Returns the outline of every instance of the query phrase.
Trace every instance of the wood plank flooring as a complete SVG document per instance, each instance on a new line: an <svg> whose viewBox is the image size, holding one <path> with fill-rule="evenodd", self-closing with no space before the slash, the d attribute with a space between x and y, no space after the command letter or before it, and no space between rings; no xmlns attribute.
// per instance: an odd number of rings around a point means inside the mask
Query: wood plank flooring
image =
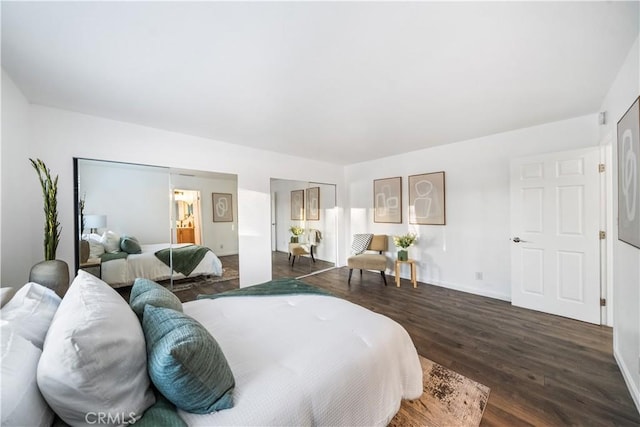
<svg viewBox="0 0 640 427"><path fill-rule="evenodd" d="M640 426L640 417L612 355L612 328L592 325L560 317L514 307L510 303L420 283L415 290L408 280L402 280L400 289L395 287L393 277L388 278L389 286L385 287L379 273L365 271L361 280L359 274L354 274L351 286L347 286L348 268L340 268L304 278L305 282L325 289L338 296L390 317L404 326L412 338L420 354L490 387L491 393L481 426L610 426ZM238 287L237 280L216 284L215 288L177 293L183 301L193 299L197 293L212 293ZM274 272L289 273L287 254L273 253ZM221 257L223 264L237 262L237 257Z"/></svg>

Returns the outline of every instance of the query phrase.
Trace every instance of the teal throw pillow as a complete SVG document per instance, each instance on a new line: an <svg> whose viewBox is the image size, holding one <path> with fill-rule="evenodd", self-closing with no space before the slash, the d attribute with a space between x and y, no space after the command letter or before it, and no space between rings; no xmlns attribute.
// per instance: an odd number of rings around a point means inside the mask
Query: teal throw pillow
<svg viewBox="0 0 640 427"><path fill-rule="evenodd" d="M136 427L155 427L159 426L166 427L187 427L187 425L177 412L175 405L167 400L161 393L156 392L156 403L147 409L144 413L142 417L135 422Z"/></svg>
<svg viewBox="0 0 640 427"><path fill-rule="evenodd" d="M204 327L194 319L174 310L146 305L142 323L146 341L149 376L156 387L165 397L179 408L190 413L203 414L234 407L232 392L235 385L234 377L220 346Z"/></svg>
<svg viewBox="0 0 640 427"><path fill-rule="evenodd" d="M120 244L120 249L125 252L129 254L139 254L142 252L141 247L139 243L135 238L127 237L121 237Z"/></svg>
<svg viewBox="0 0 640 427"><path fill-rule="evenodd" d="M161 307L170 308L182 312L182 304L178 297L172 292L166 288L151 280L142 278L136 278L132 287L130 294L129 305L139 318L142 318L145 306L150 305L157 307Z"/></svg>

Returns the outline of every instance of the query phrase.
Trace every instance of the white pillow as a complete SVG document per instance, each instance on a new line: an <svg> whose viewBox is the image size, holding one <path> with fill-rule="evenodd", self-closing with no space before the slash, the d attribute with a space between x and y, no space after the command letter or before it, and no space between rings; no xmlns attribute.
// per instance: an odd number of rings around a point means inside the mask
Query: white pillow
<svg viewBox="0 0 640 427"><path fill-rule="evenodd" d="M98 258L105 253L105 249L102 243L90 240L88 241L89 245L89 259L94 259Z"/></svg>
<svg viewBox="0 0 640 427"><path fill-rule="evenodd" d="M4 306L13 296L16 290L12 287L3 287L1 288L0 289L0 308Z"/></svg>
<svg viewBox="0 0 640 427"><path fill-rule="evenodd" d="M87 234L82 234L81 238L84 240L98 242L96 243L100 243L102 236L102 235L95 233L85 233Z"/></svg>
<svg viewBox="0 0 640 427"><path fill-rule="evenodd" d="M88 234L82 234L82 240L86 240L89 244L89 259L94 259L98 258L105 253L105 248L102 242L102 235L93 233Z"/></svg>
<svg viewBox="0 0 640 427"><path fill-rule="evenodd" d="M147 371L146 345L142 328L136 316L127 303L115 290L101 280L83 270L79 270L57 311L46 338L37 373L38 385L47 402L64 421L71 425L92 425L91 413L103 413L108 426L122 424L123 413L128 419L140 417L155 401Z"/></svg>
<svg viewBox="0 0 640 427"><path fill-rule="evenodd" d="M362 253L366 251L373 237L373 234L354 234L353 239L352 246L352 250L353 254L357 255Z"/></svg>
<svg viewBox="0 0 640 427"><path fill-rule="evenodd" d="M112 231L105 231L101 238L101 242L104 248L107 253L115 253L120 252L120 236Z"/></svg>
<svg viewBox="0 0 640 427"><path fill-rule="evenodd" d="M51 425L54 417L54 413L45 401L38 388L36 377L38 362L42 352L30 342L22 337L7 325L1 325L0 330L1 352L1 373L2 381L0 406L1 419L0 424L4 426L36 426Z"/></svg>
<svg viewBox="0 0 640 427"><path fill-rule="evenodd" d="M24 338L30 341L38 348L42 350L44 340L55 313L61 301L60 297L53 290L36 283L30 282L20 288L13 297L0 311L1 324L8 324L19 334Z"/></svg>

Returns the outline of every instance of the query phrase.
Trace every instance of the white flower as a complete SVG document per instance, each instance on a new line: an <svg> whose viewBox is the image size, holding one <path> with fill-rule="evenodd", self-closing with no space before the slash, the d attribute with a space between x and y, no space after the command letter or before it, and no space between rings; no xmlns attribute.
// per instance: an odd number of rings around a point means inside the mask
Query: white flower
<svg viewBox="0 0 640 427"><path fill-rule="evenodd" d="M394 243L395 245L404 249L405 249L413 245L417 240L417 236L413 233L409 233L407 234L393 237Z"/></svg>

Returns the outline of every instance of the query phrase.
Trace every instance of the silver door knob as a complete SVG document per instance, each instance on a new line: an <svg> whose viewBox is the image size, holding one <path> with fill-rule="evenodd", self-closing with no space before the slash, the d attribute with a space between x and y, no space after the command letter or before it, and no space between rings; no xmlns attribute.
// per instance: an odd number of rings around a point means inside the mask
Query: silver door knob
<svg viewBox="0 0 640 427"><path fill-rule="evenodd" d="M515 237L511 240L515 243L517 243L521 242L521 239L519 237Z"/></svg>

